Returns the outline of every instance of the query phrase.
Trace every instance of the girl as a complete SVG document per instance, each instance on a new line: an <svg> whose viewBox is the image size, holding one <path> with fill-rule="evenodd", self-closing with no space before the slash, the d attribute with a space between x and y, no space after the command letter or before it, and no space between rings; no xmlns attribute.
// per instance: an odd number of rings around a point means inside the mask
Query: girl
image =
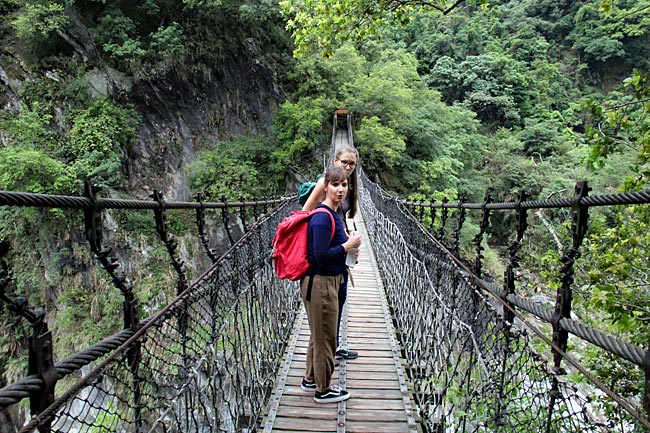
<svg viewBox="0 0 650 433"><path fill-rule="evenodd" d="M350 219L355 217L357 209L357 188L358 180L356 168L358 164L359 158L358 152L354 147L342 146L336 152L333 165L340 167L347 171L350 175L348 182L348 193L343 201L339 206L337 212L341 217L348 232L346 214ZM317 182L311 194L303 206L302 210L312 210L321 202L325 199L325 192L323 188L325 178L321 177ZM339 303L339 309L337 325L337 346L339 339L339 328L344 305L347 298L347 280L348 276L346 273L344 282L339 289L338 295ZM358 358L358 352L351 350L346 346L338 346L336 352L336 358L349 360Z"/></svg>
<svg viewBox="0 0 650 433"><path fill-rule="evenodd" d="M350 147L344 146L337 149L332 165L344 168L350 175L348 183L348 195L337 211L345 223L346 221L346 213L349 218L354 218L357 210L357 185L358 181L356 169L359 159L357 149ZM318 180L311 194L303 206L302 210L312 210L321 202L325 199L325 193L323 187L325 178L321 177Z"/></svg>
<svg viewBox="0 0 650 433"><path fill-rule="evenodd" d="M343 221L336 211L347 195L349 173L341 167L331 167L323 179L324 200L317 206L327 209L334 218L335 232L330 242L331 230L331 221L329 216L323 213L314 214L310 219L308 233L308 259L312 265L307 275L300 282L301 294L307 313L310 330L310 338L307 353L307 369L301 385L302 389L314 392L314 400L318 403L331 403L346 400L350 397L349 393L331 384L336 347L338 300L338 288L344 283L347 272L345 264L346 253L350 248L359 247L361 240L360 234L348 236L345 230Z"/></svg>

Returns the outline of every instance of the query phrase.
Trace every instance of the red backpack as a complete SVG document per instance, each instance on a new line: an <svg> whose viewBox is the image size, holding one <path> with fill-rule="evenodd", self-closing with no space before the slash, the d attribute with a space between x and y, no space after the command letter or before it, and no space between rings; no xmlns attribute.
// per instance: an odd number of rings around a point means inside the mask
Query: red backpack
<svg viewBox="0 0 650 433"><path fill-rule="evenodd" d="M276 230L273 242L273 251L272 256L275 273L282 279L288 279L293 281L298 280L305 276L310 266L308 259L308 228L309 218L315 213L321 212L326 213L330 216L332 226L332 230L330 240L334 237L335 227L335 222L331 213L326 208L317 208L311 211L293 211L290 216L286 217L281 221Z"/></svg>

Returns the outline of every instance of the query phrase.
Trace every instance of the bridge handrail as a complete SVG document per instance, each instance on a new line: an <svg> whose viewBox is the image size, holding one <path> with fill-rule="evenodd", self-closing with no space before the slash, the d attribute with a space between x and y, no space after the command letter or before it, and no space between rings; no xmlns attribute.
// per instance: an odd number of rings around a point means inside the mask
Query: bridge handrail
<svg viewBox="0 0 650 433"><path fill-rule="evenodd" d="M263 205L274 205L279 204L294 197L281 196L281 197L251 201L232 201L210 202L165 201L161 202L141 200L108 198L99 198L94 201L87 197L7 191L0 190L0 206L14 206L60 208L89 209L94 206L98 209L141 209L145 210L166 209L197 209L202 208L221 209L231 207L251 207Z"/></svg>
<svg viewBox="0 0 650 433"><path fill-rule="evenodd" d="M96 381L106 374L106 369L124 363L123 357L127 358L137 381L140 351L145 349L145 342L153 337L147 335L160 332L154 329L175 320L179 322L177 332L183 335L188 315L187 308L195 303L216 302L222 296L226 313L236 315L239 288L233 266L245 265L253 258L265 267L263 273L267 276L271 273L269 243L264 241L284 213L279 211L292 206L293 197L283 197L252 202L245 201L213 203L201 201L202 196L197 196L198 203L166 202L156 193L153 201L94 198L94 188L89 196L84 197L6 192L0 192L0 205L83 209L86 219L86 231L91 248L124 296L125 329L89 347L47 366L47 354L33 358L39 365L32 366L32 352L30 351L30 372L39 371L0 389L0 409L4 409L29 397L34 418L20 430L29 431L34 428L48 430L54 417L86 387L97 388ZM129 305L133 303L132 287L125 277L113 272L118 265L109 250L104 250L101 245L101 232L93 239L96 226L101 231L100 209L151 209L156 211L156 229L168 250L175 268L183 268L182 261L174 257L175 246L173 236L167 232L164 209L194 209L198 212L210 207L224 210L250 204L263 208L263 212L254 212L254 224L220 256L213 259L210 267L189 286L181 284L185 270L180 269L178 287L183 289L166 307L145 319L139 320L136 315L127 320ZM32 324L34 336L45 339L47 345L53 345L41 310L29 310L26 299L4 295L10 279L3 257L6 253L4 245L0 253L0 293L2 300L8 303L10 311L23 316ZM272 322L275 329L266 330L261 342L251 343L273 345L265 356L274 359L282 349L282 335L293 320L291 311L283 312L277 309L268 318L278 314L283 319ZM57 381L101 359L102 360L62 395L54 400L52 391ZM296 291L279 281L271 283L277 294L262 300L269 308L271 300L291 308L286 296L292 297ZM248 389L241 398L250 399L257 411L260 402L256 400L264 396L269 383L260 383L253 396ZM214 295L212 286L220 274L229 275L231 288L222 284L218 288L224 295ZM134 409L136 426L139 419L137 397L141 385L133 385L136 401ZM240 259L241 251L248 251L245 262ZM247 278L253 278L252 268L244 272ZM253 412L249 422L254 424L258 412ZM268 360L264 360L263 368L272 367ZM224 333L233 328L225 323ZM204 234L199 223L199 235ZM235 306L229 305L229 301L236 301ZM268 205L276 205L269 212ZM221 314L218 308L214 315ZM289 301L295 304L296 298ZM263 341L268 337L270 342Z"/></svg>
<svg viewBox="0 0 650 433"><path fill-rule="evenodd" d="M415 206L427 208L446 209L476 209L503 210L514 210L520 207L524 209L568 208L574 206L575 202L571 199L537 200L517 202L512 201L508 202L494 202L490 203L480 202L436 203L428 203L420 201L416 201L400 198L394 198L398 203L409 206ZM627 192L629 193L608 194L589 196L580 198L579 205L594 207L599 206L643 204L650 203L650 192Z"/></svg>
<svg viewBox="0 0 650 433"><path fill-rule="evenodd" d="M608 334L574 319L563 317L557 322L561 328L607 351L631 362L643 369L647 351L640 347ZM547 323L552 324L554 313L552 309L531 301L512 293L506 293L503 288L498 287L479 278L466 268L465 264L452 253L444 245L439 244L441 248L449 252L458 265L464 268L472 278L476 279L476 284L493 295L497 301L501 302L505 298L512 304L541 319ZM650 193L623 193L586 197L579 199L581 205L592 206L642 204L650 203ZM417 207L448 208L511 210L517 209L518 202L488 203L468 203L462 202L437 205L396 199L398 203ZM530 209L568 207L572 207L572 200L562 200L532 201L519 203L521 208ZM434 242L439 243L438 239L425 227L418 222L422 230L429 234ZM508 303L502 303L507 309Z"/></svg>

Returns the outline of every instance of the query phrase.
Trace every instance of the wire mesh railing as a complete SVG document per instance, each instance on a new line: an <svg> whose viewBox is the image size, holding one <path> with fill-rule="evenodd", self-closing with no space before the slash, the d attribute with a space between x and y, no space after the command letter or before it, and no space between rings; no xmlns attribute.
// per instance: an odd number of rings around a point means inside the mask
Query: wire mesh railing
<svg viewBox="0 0 650 433"><path fill-rule="evenodd" d="M585 198L585 185L580 185L573 200L546 202L485 203L430 204L409 202L389 196L363 176L362 208L391 306L406 362L406 370L414 384L413 391L423 428L427 432L453 431L458 432L493 431L510 432L646 431L650 424L645 411L637 411L644 397L642 392L631 399L625 399L606 386L573 357L567 354L567 338L570 333L609 352L631 371L647 368L648 354L642 349L584 324L570 315L570 270L565 265L555 308L551 309L514 293L514 280L506 274L505 289L480 279L482 254L481 239L485 232L486 207L511 209L520 212L516 242L521 242L527 222L521 208L567 206L574 211L573 244L564 254L575 254L580 243L576 237L584 236L586 217L584 204L597 205L617 204L620 200L645 203L643 194ZM478 209L483 212L477 217L476 256L473 262L458 258L460 235L467 209ZM444 226L449 217L444 210L456 209L457 226L452 230ZM536 325L541 322L552 324L553 338L548 338ZM518 260L516 246L510 249L510 273ZM414 215L430 217L428 228L423 225ZM567 369L584 375L581 381L566 373ZM442 228L436 230L430 222L435 218Z"/></svg>
<svg viewBox="0 0 650 433"><path fill-rule="evenodd" d="M25 297L11 294L11 271L3 258L9 250L4 243L0 260L0 297L11 313L22 317L32 325L29 349L29 368L25 377L0 389L0 411L6 413L18 431L91 432L103 431L194 432L254 431L267 401L297 309L299 299L295 285L274 278L270 257L272 237L278 222L295 203L284 198L234 202L204 202L200 195L195 202L166 202L159 193L153 194L153 201L102 199L96 196L97 189L87 184L85 197L79 197L0 192L0 206L67 207L81 211L90 248L123 296L124 330L56 362L45 312L40 308L31 308ZM103 249L102 210L115 209L153 210L156 229L177 275L176 294L171 302L150 317L139 319L139 310L133 294L133 284L119 269L119 264L111 249ZM184 262L177 250L178 245L168 226L167 213L169 209L196 211L198 240L213 265L191 285L187 282ZM207 239L205 209L221 209L224 226L234 219L247 229L245 235L236 241L228 234L233 246L219 257ZM30 399L32 419L24 424L10 413L26 398Z"/></svg>

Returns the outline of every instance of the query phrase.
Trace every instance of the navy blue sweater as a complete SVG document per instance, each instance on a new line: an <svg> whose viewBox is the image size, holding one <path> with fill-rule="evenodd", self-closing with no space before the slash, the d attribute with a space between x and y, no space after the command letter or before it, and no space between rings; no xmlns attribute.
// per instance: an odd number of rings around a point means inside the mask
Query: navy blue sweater
<svg viewBox="0 0 650 433"><path fill-rule="evenodd" d="M322 203L317 206L327 209L333 216L335 223L335 231L334 236L330 243L331 229L331 221L328 215L321 213L317 213L312 216L309 223L308 238L308 259L312 266L307 275L338 275L343 273L346 269L345 263L346 253L342 245L348 238L344 228L344 224L340 216L333 210Z"/></svg>

